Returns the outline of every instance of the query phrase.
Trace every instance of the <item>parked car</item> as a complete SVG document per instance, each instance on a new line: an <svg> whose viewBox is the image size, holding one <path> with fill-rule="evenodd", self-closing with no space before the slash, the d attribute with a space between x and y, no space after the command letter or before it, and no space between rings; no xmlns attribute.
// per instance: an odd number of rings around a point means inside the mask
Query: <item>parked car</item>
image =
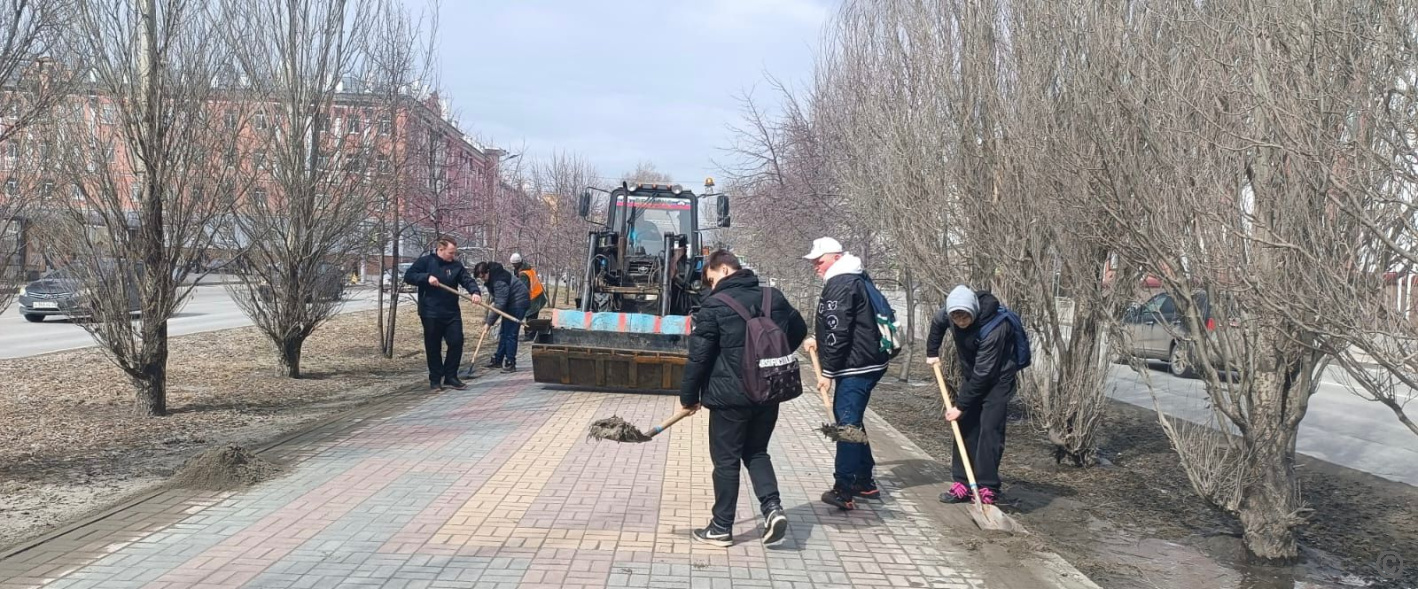
<svg viewBox="0 0 1418 589"><path fill-rule="evenodd" d="M29 322L41 322L48 316L64 316L72 318L86 318L92 315L91 310L84 308L83 301L91 294L83 286L73 270L66 268L60 268L49 272L21 288L18 293L17 304L20 314ZM130 283L128 294L129 314L140 312L139 297L136 286Z"/></svg>
<svg viewBox="0 0 1418 589"><path fill-rule="evenodd" d="M1129 357L1150 361L1161 361L1167 363L1171 374L1183 378L1194 378L1196 374L1187 340L1187 328L1173 296L1165 292L1156 295L1143 303L1129 306L1122 318L1122 322L1129 348L1121 351L1117 360L1124 363ZM1201 311L1201 317L1209 334L1215 331L1216 323L1211 314L1211 306L1205 293L1199 292L1193 297ZM1237 321L1233 318L1229 323L1236 327Z"/></svg>

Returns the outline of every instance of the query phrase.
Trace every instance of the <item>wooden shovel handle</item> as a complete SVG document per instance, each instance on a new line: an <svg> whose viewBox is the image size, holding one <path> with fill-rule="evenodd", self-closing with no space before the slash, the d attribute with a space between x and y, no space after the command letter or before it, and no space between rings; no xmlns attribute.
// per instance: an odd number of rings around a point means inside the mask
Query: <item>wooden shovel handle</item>
<svg viewBox="0 0 1418 589"><path fill-rule="evenodd" d="M483 342L490 329L490 326L486 325L479 338L477 345L476 345L474 354L471 361L476 364L478 356L480 353L480 349Z"/></svg>
<svg viewBox="0 0 1418 589"><path fill-rule="evenodd" d="M647 435L653 437L664 431L679 421L693 413L693 412L687 409L681 408L676 414L667 419L659 425L650 430Z"/></svg>
<svg viewBox="0 0 1418 589"><path fill-rule="evenodd" d="M974 496L976 504L983 506L979 493L977 484L962 434L957 421L950 421L953 430L954 436L962 461L962 465L966 471L970 488ZM939 387L946 411L952 409L952 405L949 392L939 364L931 364Z"/></svg>
<svg viewBox="0 0 1418 589"><path fill-rule="evenodd" d="M512 316L498 309L479 300L473 300L471 296L441 283L434 286L436 286L454 294L466 298L475 304L483 307L499 315L508 320L523 325L523 321L519 320Z"/></svg>

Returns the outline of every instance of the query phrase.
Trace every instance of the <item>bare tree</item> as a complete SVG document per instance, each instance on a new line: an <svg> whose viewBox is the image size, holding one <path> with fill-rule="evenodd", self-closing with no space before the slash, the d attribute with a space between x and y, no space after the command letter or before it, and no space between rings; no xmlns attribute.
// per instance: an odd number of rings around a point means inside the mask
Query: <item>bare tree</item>
<svg viewBox="0 0 1418 589"><path fill-rule="evenodd" d="M219 78L219 57L228 54L217 31L222 26L203 3L184 0L77 0L70 24L68 53L86 76L91 93L70 95L43 131L50 138L46 186L50 189L39 231L47 249L66 267L62 279L74 283L79 293L78 308L92 317L82 324L133 382L137 390L136 411L150 415L166 415L168 324L193 286L183 283L213 239L215 223L232 206L235 171L221 156L237 146L237 138L219 123L229 116L240 116L240 106Z"/></svg>
<svg viewBox="0 0 1418 589"><path fill-rule="evenodd" d="M75 70L60 60L59 42L70 6L62 3L30 0L6 0L0 3L0 34L4 35L0 50L0 169L5 170L4 186L0 193L0 314L6 310L25 276L31 232L29 214L37 195L38 179L25 173L38 169L33 158L23 155L41 142L30 131L70 89Z"/></svg>
<svg viewBox="0 0 1418 589"><path fill-rule="evenodd" d="M622 174L621 181L633 184L638 183L671 183L675 181L669 174L659 171L653 162L647 161L639 161L635 169Z"/></svg>
<svg viewBox="0 0 1418 589"><path fill-rule="evenodd" d="M562 295L569 301L573 292L580 292L574 281L584 274L586 261L587 235L591 228L591 221L580 219L578 210L580 195L585 188L596 184L597 170L584 158L575 154L557 151L546 159L535 164L532 171L535 185L546 211L539 257L531 260L538 267L549 287L548 302L555 302L557 296Z"/></svg>
<svg viewBox="0 0 1418 589"><path fill-rule="evenodd" d="M368 72L372 87L370 94L376 148L373 169L378 225L377 238L381 272L389 272L389 288L383 288L383 276L378 296L380 341L380 351L386 357L392 359L398 318L399 286L403 277L398 273L398 262L406 254L404 247L418 219L408 211L416 189L414 177L420 159L406 136L413 132L409 123L416 110L415 84L432 78L438 27L438 3L431 3L417 20L401 2L385 0L377 4L377 27L372 33L368 54Z"/></svg>
<svg viewBox="0 0 1418 589"><path fill-rule="evenodd" d="M1062 454L1077 463L1087 463L1103 401L1105 342L1139 275L1154 274L1177 300L1182 318L1174 328L1178 361L1201 375L1225 436L1202 435L1163 418L1198 494L1239 518L1250 551L1266 559L1295 556L1294 530L1305 514L1293 473L1295 434L1327 357L1337 356L1355 373L1353 350L1363 351L1398 377L1411 368L1406 310L1377 302L1384 272L1406 272L1412 262L1412 64L1414 27L1409 12L1381 4L1281 6L1245 2L1135 3L857 0L843 5L802 116L766 117L750 108L743 152L752 155L741 181L747 207L762 193L763 216L798 206L809 192L793 186L794 167L817 161L828 190L819 210L869 237L860 248L889 247L887 258L937 295L959 282L994 290L1024 313L1043 353L1028 398ZM783 224L768 222L749 238L765 239Z"/></svg>
<svg viewBox="0 0 1418 589"><path fill-rule="evenodd" d="M368 247L373 230L368 220L377 203L378 183L370 179L369 168L379 153L376 130L367 123L366 74L373 69L367 57L377 12L374 0L228 0L221 3L240 70L248 82L251 100L265 109L265 125L252 124L250 130L268 153L264 197L245 201L236 221L252 241L240 285L232 290L236 301L277 348L282 372L292 378L300 377L303 342L337 311L341 301L330 295L348 263Z"/></svg>
<svg viewBox="0 0 1418 589"><path fill-rule="evenodd" d="M1295 438L1331 349L1342 332L1327 321L1339 289L1350 293L1367 288L1359 277L1371 271L1360 255L1366 238L1362 223L1334 206L1336 195L1374 185L1369 153L1375 132L1371 122L1383 103L1383 90L1410 73L1392 67L1367 32L1391 27L1393 13L1377 5L1267 5L1243 2L1112 6L1070 3L1100 25L1089 27L1088 61L1095 68L1095 97L1077 104L1093 124L1091 145L1102 157L1095 176L1108 190L1085 192L1100 214L1118 220L1130 230L1112 235L1109 243L1124 257L1157 277L1177 302L1176 355L1201 376L1222 431L1236 435L1188 437L1171 419L1163 419L1196 491L1211 503L1239 517L1248 550L1264 559L1291 559L1297 555L1294 531L1307 513L1295 476ZM1323 280L1330 266L1345 268L1345 280Z"/></svg>

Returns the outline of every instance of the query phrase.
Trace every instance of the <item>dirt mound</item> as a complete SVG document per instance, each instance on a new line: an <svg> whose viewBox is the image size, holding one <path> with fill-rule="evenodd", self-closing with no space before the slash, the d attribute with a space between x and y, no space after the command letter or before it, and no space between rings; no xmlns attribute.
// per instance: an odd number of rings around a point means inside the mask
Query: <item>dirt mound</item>
<svg viewBox="0 0 1418 589"><path fill-rule="evenodd" d="M237 489L270 479L280 474L282 468L260 458L235 443L213 448L191 458L172 478L168 483L170 487L200 490L221 491Z"/></svg>

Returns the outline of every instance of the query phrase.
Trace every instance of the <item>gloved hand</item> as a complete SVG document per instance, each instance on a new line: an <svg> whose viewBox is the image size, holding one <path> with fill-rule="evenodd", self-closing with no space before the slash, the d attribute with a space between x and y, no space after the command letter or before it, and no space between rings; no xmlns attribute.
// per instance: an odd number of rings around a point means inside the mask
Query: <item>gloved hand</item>
<svg viewBox="0 0 1418 589"><path fill-rule="evenodd" d="M492 312L488 312L485 319L485 324L490 327L494 325L499 317L496 313Z"/></svg>
<svg viewBox="0 0 1418 589"><path fill-rule="evenodd" d="M929 357L925 359L927 365L935 365L939 363L939 357Z"/></svg>

